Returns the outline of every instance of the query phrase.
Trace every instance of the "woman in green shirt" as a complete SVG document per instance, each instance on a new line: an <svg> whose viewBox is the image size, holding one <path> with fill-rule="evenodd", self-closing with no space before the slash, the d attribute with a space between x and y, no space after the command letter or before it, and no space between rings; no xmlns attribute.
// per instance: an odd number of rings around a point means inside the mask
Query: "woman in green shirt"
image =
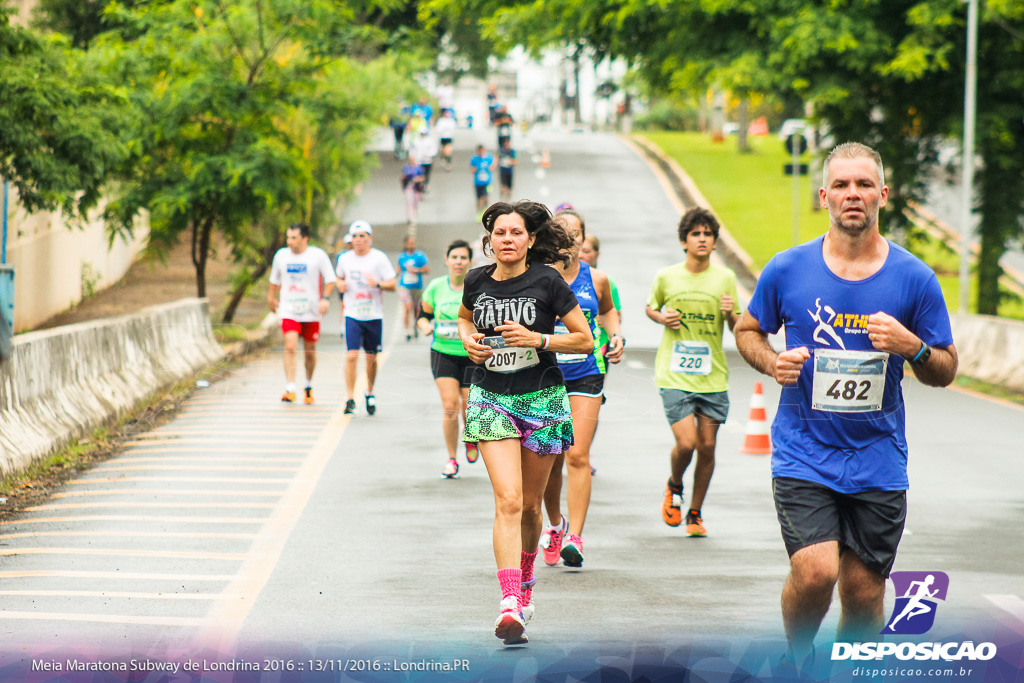
<svg viewBox="0 0 1024 683"><path fill-rule="evenodd" d="M465 277L472 260L472 248L464 240L456 240L448 246L446 260L449 275L433 279L423 292L417 326L424 335L434 335L431 347L431 367L442 401L442 426L448 453L448 459L442 472L443 478L458 478L459 465L456 458L459 433L459 414L465 424L465 411L473 372L478 366L470 361L461 341L458 329L458 314L462 299ZM475 463L480 455L475 444L466 444L466 461Z"/></svg>

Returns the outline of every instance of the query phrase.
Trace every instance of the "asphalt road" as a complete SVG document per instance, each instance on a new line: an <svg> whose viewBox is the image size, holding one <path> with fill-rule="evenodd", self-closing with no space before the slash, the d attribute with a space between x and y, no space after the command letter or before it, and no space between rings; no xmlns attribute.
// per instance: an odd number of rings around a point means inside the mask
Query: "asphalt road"
<svg viewBox="0 0 1024 683"><path fill-rule="evenodd" d="M646 163L616 136L539 131L515 138L520 154L515 196L575 204L602 242L601 267L620 283L627 356L611 373L592 461L598 469L585 535L585 564L581 570L541 566L529 647L504 649L492 634L499 596L491 547L492 497L484 465L461 462L460 480L439 478L445 455L426 339L406 342L398 324L396 296L387 295L385 348L377 388L378 415L342 416L344 353L336 307L329 313L320 347L315 406L281 405L281 349L267 351L195 395L177 419L129 441L123 454L72 481L51 501L0 527L0 664L20 673L35 660L112 660L242 662L263 667L250 680L278 680L289 666L306 681L317 668L334 681L344 660L371 662L357 680L431 680L431 670L399 674L380 663L469 661L470 672L436 678L527 680L535 672L562 681L602 667L620 671L608 681L633 679L639 662L670 677L685 665L711 681L741 670L761 676L783 647L779 595L788 567L771 500L769 457L740 454L756 374L730 351L732 413L720 433L716 473L704 509L709 538L691 539L660 521L660 507L672 439L653 382L653 350L661 331L642 314L653 272L682 258L675 232L678 208ZM1020 528L1024 512L1021 408L951 390L930 389L905 380L911 454L908 528L895 569L948 572L951 592L928 638L1024 639L1024 588ZM443 248L453 239L479 237L468 158L477 138L493 146L493 130L461 131L453 172L436 171L416 232L437 276L443 274ZM377 246L395 256L406 228L396 162L387 155L345 218L371 221ZM818 639L825 644L839 618L833 610ZM778 397L776 386L765 384L770 420ZM548 149L552 167L542 170L533 157ZM213 672L209 680L231 680L232 673Z"/></svg>

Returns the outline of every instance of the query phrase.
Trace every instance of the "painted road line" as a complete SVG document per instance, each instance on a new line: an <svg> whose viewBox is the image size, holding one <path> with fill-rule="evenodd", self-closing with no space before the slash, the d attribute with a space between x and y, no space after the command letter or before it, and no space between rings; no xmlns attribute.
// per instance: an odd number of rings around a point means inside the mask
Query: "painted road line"
<svg viewBox="0 0 1024 683"><path fill-rule="evenodd" d="M145 444L140 446L130 447L122 451L122 455L139 454L168 453L201 453L213 458L220 455L249 454L305 454L309 449L293 448L283 448L276 446L269 446L265 448L218 446L214 448L207 446L183 446L171 443L161 443L157 444ZM289 460L301 460L301 457L293 457Z"/></svg>
<svg viewBox="0 0 1024 683"><path fill-rule="evenodd" d="M233 440L239 436L251 436L258 437L262 435L279 437L273 441L284 440L294 443L300 444L304 443L313 444L316 440L305 440L298 436L295 441L282 436L280 430L276 428L270 429L260 429L259 424L255 424L248 428L222 428L216 431L215 436L207 438L223 437L228 440ZM133 434L133 438L141 440L156 441L182 437L197 437L210 434L210 430L204 429L175 429L173 430L162 430Z"/></svg>
<svg viewBox="0 0 1024 683"><path fill-rule="evenodd" d="M148 482L172 482L207 483L238 483L261 484L279 484L286 485L290 483L292 479L258 478L205 477L171 476L164 476L154 477L138 476L134 477L122 476L123 477L90 478L78 479L66 483L70 485L89 485L97 483L115 483L143 481Z"/></svg>
<svg viewBox="0 0 1024 683"><path fill-rule="evenodd" d="M158 558L233 561L242 561L248 558L248 554L240 553L216 553L202 552L146 550L87 548L67 548L48 547L44 548L0 548L0 556L9 555L114 555L120 557Z"/></svg>
<svg viewBox="0 0 1024 683"><path fill-rule="evenodd" d="M0 535L0 540L23 538L50 537L122 537L126 536L143 538L218 539L235 539L239 540L254 539L259 535L255 533L222 533L200 532L150 532L127 529L122 531L95 531L81 530L30 532L24 532Z"/></svg>
<svg viewBox="0 0 1024 683"><path fill-rule="evenodd" d="M226 589L226 593L244 597L224 600L216 604L207 616L203 626L196 635L195 644L200 647L213 647L219 652L228 652L233 648L246 617L272 574L296 524L303 513L328 463L340 444L344 432L353 417L339 408L324 431L320 435L307 460L266 524L260 531L260 537L255 541L251 550L251 557L242 564L236 577ZM397 315L389 348L377 356L378 377L389 356L391 347L401 333L401 317ZM357 395L365 390L365 375L361 375L356 387Z"/></svg>
<svg viewBox="0 0 1024 683"><path fill-rule="evenodd" d="M101 473L120 471L158 471L187 469L193 471L241 470L253 472L257 471L276 472L296 471L299 467L275 466L224 465L196 465L182 464L180 465L155 465L137 466L131 465L122 467L116 466L103 466L97 467L93 471Z"/></svg>
<svg viewBox="0 0 1024 683"><path fill-rule="evenodd" d="M120 507L143 508L159 507L164 508L184 508L188 509L203 508L275 508L275 503L216 502L170 502L148 501L105 501L102 502L47 504L25 508L24 511L30 512L59 510Z"/></svg>
<svg viewBox="0 0 1024 683"><path fill-rule="evenodd" d="M0 579L31 578L77 578L131 580L164 580L177 582L186 581L208 581L225 582L233 580L235 575L207 574L162 574L137 572L103 571L53 570L28 570L24 571L0 571Z"/></svg>
<svg viewBox="0 0 1024 683"><path fill-rule="evenodd" d="M0 526L18 526L26 524L80 522L103 521L173 522L177 522L201 524L263 524L269 518L240 518L218 517L181 517L134 515L94 515L96 516L32 518L19 519L15 521L0 521Z"/></svg>
<svg viewBox="0 0 1024 683"><path fill-rule="evenodd" d="M117 463L130 462L134 463L139 462L208 462L215 457L219 462L244 462L255 463L276 462L293 463L302 461L301 457L254 457L248 456L240 457L215 455L208 452L206 456L180 456L138 457L117 457ZM147 450L137 451L133 449L125 454L130 456L134 454L145 455L152 453L168 452L169 453L180 452L173 449L165 451L151 451Z"/></svg>
<svg viewBox="0 0 1024 683"><path fill-rule="evenodd" d="M222 594L214 593L158 593L115 591L58 590L0 590L0 596L73 597L92 597L167 600L215 600L220 598Z"/></svg>
<svg viewBox="0 0 1024 683"><path fill-rule="evenodd" d="M0 610L0 621L7 620L65 621L113 623L121 624L190 627L200 624L203 620L196 618L174 617L157 617L126 615L63 613L23 612Z"/></svg>
<svg viewBox="0 0 1024 683"><path fill-rule="evenodd" d="M302 445L312 446L315 440L283 439L249 439L225 437L195 437L191 438L173 437L171 438L138 438L132 441L125 442L121 445L125 447L144 446L151 446L155 444L199 444L204 445L225 443L236 444L269 444Z"/></svg>
<svg viewBox="0 0 1024 683"><path fill-rule="evenodd" d="M162 495L185 496L191 495L208 496L241 496L280 497L284 491L251 491L200 489L143 489L129 488L123 489L85 490L61 492L53 494L52 498L61 499L73 497L119 495Z"/></svg>

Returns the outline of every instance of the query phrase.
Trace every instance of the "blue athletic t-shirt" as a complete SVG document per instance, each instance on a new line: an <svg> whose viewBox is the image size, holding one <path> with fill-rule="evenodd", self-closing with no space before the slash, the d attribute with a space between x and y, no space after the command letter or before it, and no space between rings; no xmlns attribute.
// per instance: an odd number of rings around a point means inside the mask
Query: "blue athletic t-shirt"
<svg viewBox="0 0 1024 683"><path fill-rule="evenodd" d="M491 166L493 163L493 157L489 154L485 153L483 156L477 155L471 159L470 164L475 170L474 175L474 182L475 186L485 186L491 184L492 176Z"/></svg>
<svg viewBox="0 0 1024 683"><path fill-rule="evenodd" d="M403 250L399 255L397 260L401 274L398 285L406 289L423 289L423 277L421 273L415 273L409 272L409 267L422 267L428 265L428 260L424 252L420 250L416 250L411 254Z"/></svg>
<svg viewBox="0 0 1024 683"><path fill-rule="evenodd" d="M569 286L574 293L594 337L598 336L599 297L593 282L590 266L584 262L580 262L580 270L575 279ZM589 376L605 374L604 359L595 343L595 351L590 354L573 354L557 353L558 364L565 380L574 380ZM567 334L568 330L560 320L555 325L555 334Z"/></svg>
<svg viewBox="0 0 1024 683"><path fill-rule="evenodd" d="M930 346L947 347L953 344L949 315L934 271L899 245L889 242L889 254L881 270L862 281L845 281L827 269L822 252L823 236L775 255L762 272L747 310L766 333L775 334L785 324L787 350L804 346L813 354L805 364L797 384L783 388L772 430L773 448L772 477L791 477L820 483L844 494L873 490L903 490L908 487L904 405L902 392L903 358L889 354L880 411L848 413L813 410L811 401L815 349L875 351L867 335L867 316L881 311L890 315Z"/></svg>

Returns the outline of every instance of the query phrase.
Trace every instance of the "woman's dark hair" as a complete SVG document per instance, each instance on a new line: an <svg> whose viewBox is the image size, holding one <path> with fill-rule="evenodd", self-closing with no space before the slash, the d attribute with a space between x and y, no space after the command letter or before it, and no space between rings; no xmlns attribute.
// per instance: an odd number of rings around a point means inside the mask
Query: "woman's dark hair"
<svg viewBox="0 0 1024 683"><path fill-rule="evenodd" d="M576 218L580 226L580 234L582 239L586 240L586 234L585 221L581 214L574 209L569 208L565 209L559 210L554 214L554 218L557 218L561 216L572 216Z"/></svg>
<svg viewBox="0 0 1024 683"><path fill-rule="evenodd" d="M710 229L716 241L719 237L720 225L718 220L712 212L706 209L699 207L695 207L688 210L681 218L678 228L678 237L681 242L685 242L689 232L698 227L706 227Z"/></svg>
<svg viewBox="0 0 1024 683"><path fill-rule="evenodd" d="M567 267L572 259L565 251L572 247L573 243L569 238L562 226L552 221L552 217L548 208L540 203L527 200L521 200L513 204L499 202L492 205L482 215L482 224L487 233L483 240L483 251L486 256L493 257L494 253L490 237L497 219L501 216L515 213L521 217L529 235L535 236L535 240L527 255L527 261L535 261L546 264L561 263Z"/></svg>
<svg viewBox="0 0 1024 683"><path fill-rule="evenodd" d="M453 250L463 248L468 251L469 257L472 261L473 255L473 250L470 244L464 240L458 239L452 242L447 248L446 257L450 255Z"/></svg>

